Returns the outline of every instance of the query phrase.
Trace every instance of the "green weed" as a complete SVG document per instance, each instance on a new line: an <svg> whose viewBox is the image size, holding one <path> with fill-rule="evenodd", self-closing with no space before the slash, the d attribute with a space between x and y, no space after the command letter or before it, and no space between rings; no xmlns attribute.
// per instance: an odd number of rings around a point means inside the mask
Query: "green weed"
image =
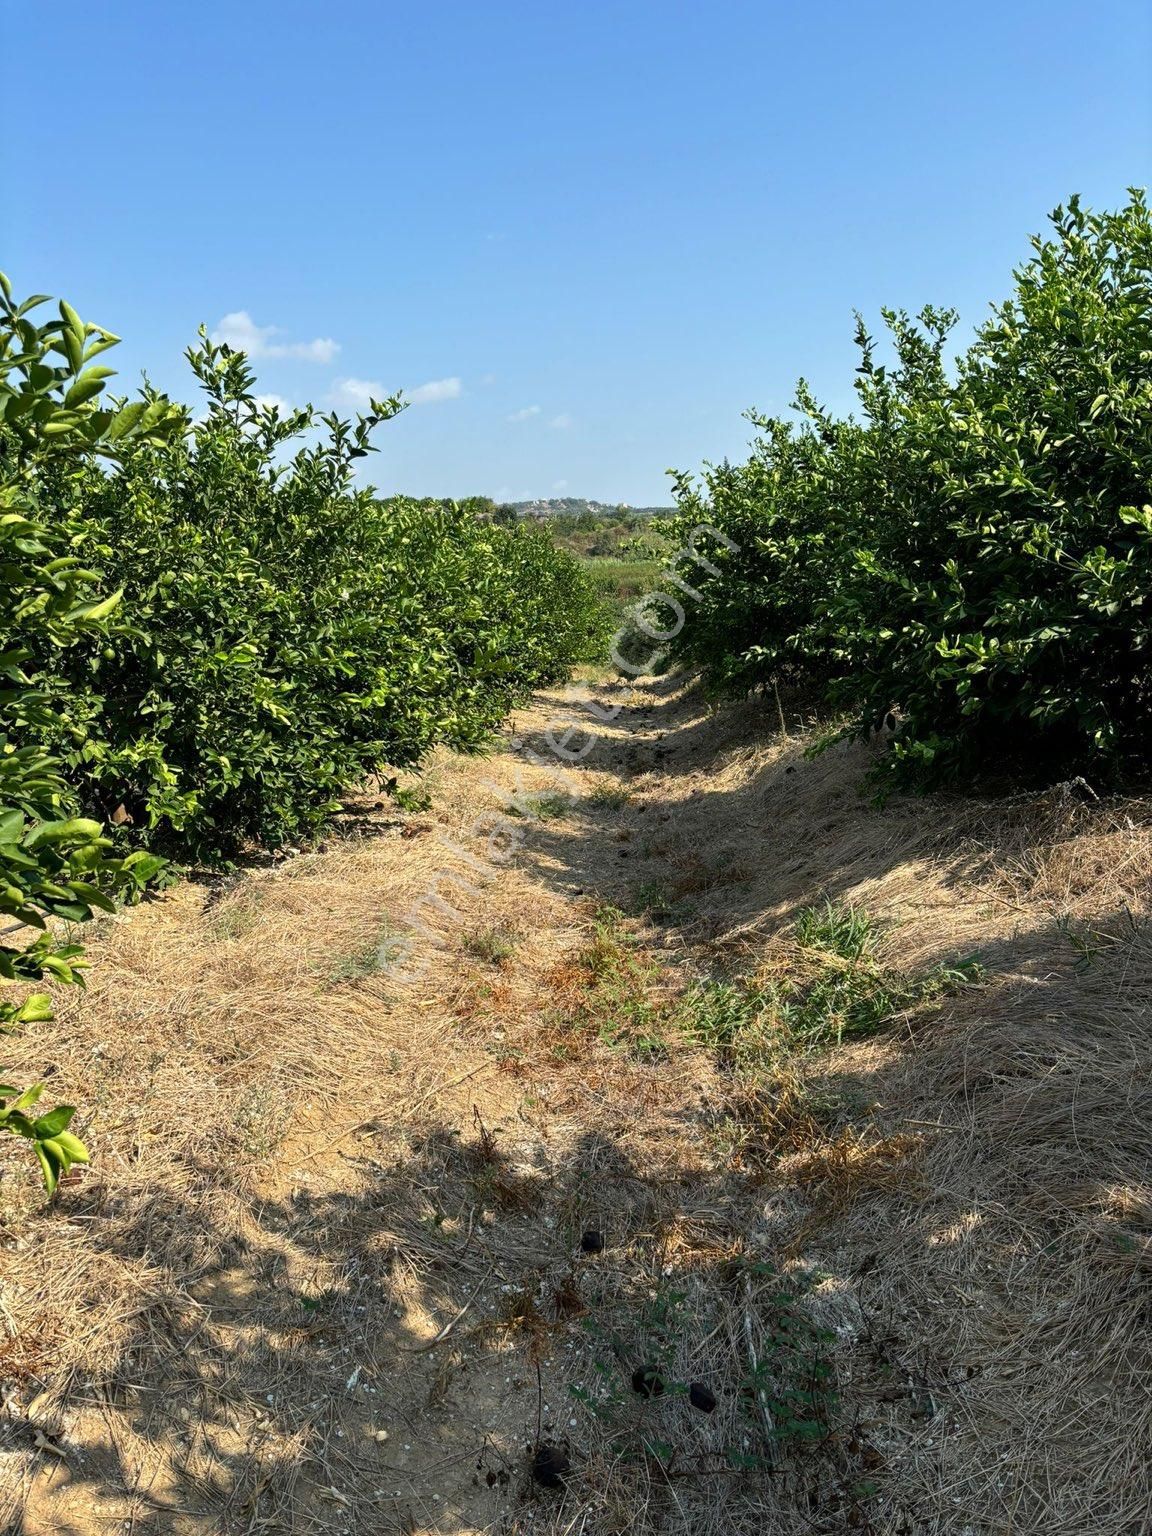
<svg viewBox="0 0 1152 1536"><path fill-rule="evenodd" d="M507 930L497 927L486 927L473 930L463 936L461 945L465 952L476 958L495 965L500 965L514 953L514 938Z"/></svg>
<svg viewBox="0 0 1152 1536"><path fill-rule="evenodd" d="M636 915L647 915L657 919L672 916L674 901L669 892L667 883L661 880L652 880L638 884L632 898L632 906Z"/></svg>
<svg viewBox="0 0 1152 1536"><path fill-rule="evenodd" d="M586 803L591 806L611 810L620 810L634 797L629 789L621 785L600 782L586 795Z"/></svg>
<svg viewBox="0 0 1152 1536"><path fill-rule="evenodd" d="M1110 953L1139 936L1146 926L1145 921L1136 917L1125 905L1118 917L1120 932L1108 932L1090 927L1074 929L1066 915L1057 919L1057 927L1076 953L1075 969L1077 974L1082 975L1093 969L1100 956Z"/></svg>
<svg viewBox="0 0 1152 1536"><path fill-rule="evenodd" d="M796 924L796 936L798 943L807 948L824 950L847 961L855 961L875 946L878 933L873 920L859 908L835 904L827 899L822 907L810 907L801 913Z"/></svg>
<svg viewBox="0 0 1152 1536"><path fill-rule="evenodd" d="M329 980L334 984L352 983L383 972L402 952L399 942L390 940L389 931L386 927L376 939L353 952L338 958L329 974Z"/></svg>
<svg viewBox="0 0 1152 1536"><path fill-rule="evenodd" d="M642 951L624 926L625 914L610 906L603 906L597 913L592 941L576 959L587 980L572 1016L575 1023L594 1030L601 1042L644 1060L666 1054L671 1033L671 1005L661 989L663 974L661 966Z"/></svg>
<svg viewBox="0 0 1152 1536"><path fill-rule="evenodd" d="M668 1283L659 1284L639 1306L614 1316L591 1314L582 1325L598 1348L592 1371L596 1384L569 1388L571 1394L612 1437L627 1459L653 1458L667 1467L677 1452L664 1410L668 1403L691 1395L691 1386L680 1366L697 1352L697 1340L717 1334L730 1305L743 1314L750 1308L760 1321L754 1350L741 1327L731 1332L742 1343L728 1363L728 1371L708 1389L717 1407L728 1397L737 1427L723 1448L724 1457L733 1468L763 1471L777 1465L780 1454L826 1440L838 1399L831 1358L835 1335L819 1327L804 1304L819 1277L807 1271L783 1275L769 1265L746 1261L733 1264L718 1285L710 1286L706 1300ZM645 1406L637 1418L637 1398Z"/></svg>
<svg viewBox="0 0 1152 1536"><path fill-rule="evenodd" d="M836 1044L876 1032L897 1017L979 979L984 971L974 955L952 965L936 967L923 976L912 976L880 961L875 953L879 935L874 921L859 909L826 901L821 907L808 908L797 920L796 939L801 952L796 978L788 980L777 990L781 1026L796 1040L812 1046Z"/></svg>
<svg viewBox="0 0 1152 1536"><path fill-rule="evenodd" d="M778 1010L775 996L739 982L723 980L709 980L689 989L680 1000L678 1015L679 1030L690 1044L716 1052L730 1065L737 1067L761 1065L773 1056L779 1048Z"/></svg>
<svg viewBox="0 0 1152 1536"><path fill-rule="evenodd" d="M519 804L509 804L506 808L506 814L516 817L530 816L536 819L547 820L559 819L571 813L575 803L572 797L562 792L546 792L534 796L524 797Z"/></svg>
<svg viewBox="0 0 1152 1536"><path fill-rule="evenodd" d="M708 980L688 990L679 1002L678 1027L689 1042L721 1053L732 1067L755 1069L790 1051L819 1049L872 1034L897 1018L980 979L984 972L975 956L915 977L877 958L879 931L873 918L858 908L827 902L805 910L796 921L796 956L786 972L759 986L736 980Z"/></svg>
<svg viewBox="0 0 1152 1536"><path fill-rule="evenodd" d="M247 937L260 921L262 897L257 887L248 885L241 891L230 895L210 910L206 926L213 937L221 940L232 941Z"/></svg>

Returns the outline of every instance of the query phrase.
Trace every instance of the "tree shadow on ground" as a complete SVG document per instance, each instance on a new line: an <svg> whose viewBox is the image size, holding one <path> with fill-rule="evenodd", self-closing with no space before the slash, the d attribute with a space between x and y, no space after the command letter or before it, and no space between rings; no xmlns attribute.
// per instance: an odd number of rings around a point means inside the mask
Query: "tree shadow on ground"
<svg viewBox="0 0 1152 1536"><path fill-rule="evenodd" d="M918 1021L912 1045L828 1064L791 1127L781 1122L774 1083L722 1082L699 1103L673 1106L658 1136L622 1103L605 1104L598 1128L577 1124L545 1141L522 1114L492 1125L425 1119L399 1139L382 1128L344 1157L351 1187L312 1187L303 1175L286 1198L250 1196L247 1223L215 1225L212 1203L162 1191L130 1213L107 1210L79 1183L49 1218L81 1227L89 1251L139 1268L140 1290L126 1335L100 1370L58 1384L50 1408L8 1414L2 1442L36 1461L9 1529L23 1536L87 1536L125 1520L142 1536L215 1531L563 1532L579 1517L586 1531L926 1532L992 1529L1010 1504L1018 1530L1138 1531L1149 1506L1147 1469L1100 1486L1120 1435L1140 1444L1152 1250L1151 1034L1144 1002L1152 985L1152 937L1115 913L1092 926L1119 941L1085 967L1075 951L1042 978L998 977ZM530 1447L555 1442L570 1462L566 1488L540 1489L528 1475ZM646 1398L633 1389L633 1372L654 1365L667 1390ZM682 1389L696 1380L718 1399L714 1413L695 1411ZM586 1231L603 1234L602 1252L581 1252ZM1007 1469L999 1452L1007 1432L1015 1449Z"/></svg>
<svg viewBox="0 0 1152 1536"><path fill-rule="evenodd" d="M645 1530L661 1530L669 1503L731 1511L731 1529L756 1529L764 1499L841 1507L852 1457L833 1441L788 1472L758 1405L748 1404L749 1350L788 1306L767 1258L745 1231L759 1182L671 1153L643 1172L620 1131L582 1132L552 1154L531 1158L480 1122L471 1136L432 1122L413 1132L399 1161L357 1154L358 1189L255 1203L250 1232L212 1232L207 1209L160 1195L126 1221L104 1223L79 1190L69 1198L69 1216L87 1221L87 1240L149 1276L128 1335L104 1370L62 1386L56 1411L8 1421L3 1432L10 1448L40 1445L24 1508L12 1531L82 1536L126 1519L140 1535L197 1531L452 1531L541 1529L587 1504L611 1524L610 1504ZM530 1450L543 1441L563 1447L567 1487L542 1489L529 1477ZM823 1346L814 1327L776 1366L785 1382L807 1381ZM681 1389L699 1376L718 1399L713 1413L694 1410ZM667 1385L644 1397L634 1390L632 1373L654 1363ZM809 1417L822 1440L831 1419L818 1404ZM702 1128L683 1123L675 1142L690 1148ZM585 1232L600 1234L595 1253L581 1250ZM596 1413L571 1392L579 1385Z"/></svg>
<svg viewBox="0 0 1152 1536"><path fill-rule="evenodd" d="M569 895L592 896L652 923L683 948L710 957L722 957L726 944L737 963L750 942L763 943L814 902L862 902L889 908L891 921L921 925L920 958L948 962L984 948L1000 972L1014 959L1038 959L1052 944L1052 924L1089 895L1091 908L1139 906L1145 898L1144 865L1124 849L1129 878L1110 886L1109 855L1098 852L1097 893L1055 890L1026 909L1018 893L1037 876L1036 861L1080 838L1086 848L1152 823L1152 804L1136 800L1084 803L1064 784L1007 802L958 796L896 796L876 804L867 777L884 743L838 743L812 756L813 729L785 737L770 729L763 699L715 712L698 687L663 677L641 696L622 684L602 689L597 703L619 713L600 726L575 710L564 719L583 719L597 739L567 781L577 789L566 816L532 823L522 858L542 881ZM544 732L524 736L524 750L541 766L557 763ZM957 926L956 897L964 893L969 907L983 883L983 910Z"/></svg>

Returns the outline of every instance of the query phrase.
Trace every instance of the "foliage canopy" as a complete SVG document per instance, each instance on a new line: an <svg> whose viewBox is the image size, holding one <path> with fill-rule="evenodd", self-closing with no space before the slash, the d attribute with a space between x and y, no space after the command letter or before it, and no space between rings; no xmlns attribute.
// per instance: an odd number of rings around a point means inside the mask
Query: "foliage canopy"
<svg viewBox="0 0 1152 1536"><path fill-rule="evenodd" d="M1010 768L1026 776L1061 771L1130 772L1142 765L1152 719L1148 594L1152 578L1152 224L1144 195L1134 192L1123 209L1094 215L1072 199L1015 277L1015 292L978 331L974 342L950 367L945 350L956 316L928 308L914 321L902 312L884 312L893 358L885 363L861 322L857 324L859 415L840 420L820 408L802 382L796 399L801 421L752 417L758 433L749 462L712 468L700 484L678 476L674 539L707 522L740 547L710 554L716 575L684 560L682 573L702 598L674 645L679 658L703 666L718 689L744 692L785 676L805 678L850 718L849 733L868 735L896 717L880 778L904 786L963 785L976 775Z"/></svg>

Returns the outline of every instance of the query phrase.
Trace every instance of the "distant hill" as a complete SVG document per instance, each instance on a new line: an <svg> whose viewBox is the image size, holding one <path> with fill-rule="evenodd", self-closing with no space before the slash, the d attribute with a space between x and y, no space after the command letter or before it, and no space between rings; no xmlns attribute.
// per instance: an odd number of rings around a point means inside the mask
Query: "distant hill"
<svg viewBox="0 0 1152 1536"><path fill-rule="evenodd" d="M544 519L558 517L577 517L588 514L598 518L615 518L625 515L645 517L671 514L674 509L670 507L636 507L625 504L612 504L574 497L560 497L508 503L518 516Z"/></svg>

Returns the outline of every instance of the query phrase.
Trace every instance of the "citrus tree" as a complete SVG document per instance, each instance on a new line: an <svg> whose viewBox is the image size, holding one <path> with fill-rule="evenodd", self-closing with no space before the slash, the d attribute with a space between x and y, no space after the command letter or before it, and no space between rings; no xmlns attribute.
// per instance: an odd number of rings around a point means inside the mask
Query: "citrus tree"
<svg viewBox="0 0 1152 1536"><path fill-rule="evenodd" d="M105 408L100 400L111 370L96 361L118 338L84 321L64 302L47 322L32 317L47 300L38 295L17 304L8 280L0 273L0 919L6 923L0 943L0 984L82 983L83 951L51 923L80 924L146 884L160 862L142 853L117 854L98 822L81 816L58 763L39 745L58 707L51 680L37 659L59 653L105 627L120 598L105 591L62 539L57 507L44 501L44 489L92 455L114 458L132 443L163 440L180 424L166 400ZM37 1114L40 1085L22 1089L0 1083L0 1129L31 1141L50 1194L71 1163L88 1160L84 1145L68 1130L74 1107L65 1105ZM33 991L18 1001L0 1000L0 1029L8 1031L27 1023L52 1020L48 995Z"/></svg>
<svg viewBox="0 0 1152 1536"><path fill-rule="evenodd" d="M188 355L208 407L181 435L135 442L111 476L94 465L61 478L56 492L78 554L124 594L121 617L111 616L104 632L62 652L41 641L41 665L52 674L61 709L44 727L43 744L56 755L85 807L116 823L122 838L187 861L216 862L256 843L270 848L307 835L332 815L349 789L373 774L390 784L397 770L417 767L434 746L479 750L512 706L605 643L603 614L578 563L534 530L502 527L486 519L485 508L400 497L382 501L354 478L375 428L402 408L399 396L379 402L353 422L307 409L285 413L260 403L245 355L202 337Z"/></svg>
<svg viewBox="0 0 1152 1536"><path fill-rule="evenodd" d="M799 421L753 418L758 432L748 463L712 468L701 484L681 475L670 536L681 546L676 573L697 595L672 649L678 659L702 666L714 687L744 693L789 677L806 679L847 723L840 735L884 736L888 748L876 772L881 784L917 788L967 784L977 777L1045 778L1077 771L1106 780L1145 771L1152 707L1152 220L1144 195L1134 192L1122 209L1096 215L1074 200L1053 214L1051 233L1033 241L1033 256L1015 274L1015 289L953 362L946 353L955 315L927 308L917 319L886 311L887 346L878 346L858 324L857 413L842 419L820 409L801 384Z"/></svg>

